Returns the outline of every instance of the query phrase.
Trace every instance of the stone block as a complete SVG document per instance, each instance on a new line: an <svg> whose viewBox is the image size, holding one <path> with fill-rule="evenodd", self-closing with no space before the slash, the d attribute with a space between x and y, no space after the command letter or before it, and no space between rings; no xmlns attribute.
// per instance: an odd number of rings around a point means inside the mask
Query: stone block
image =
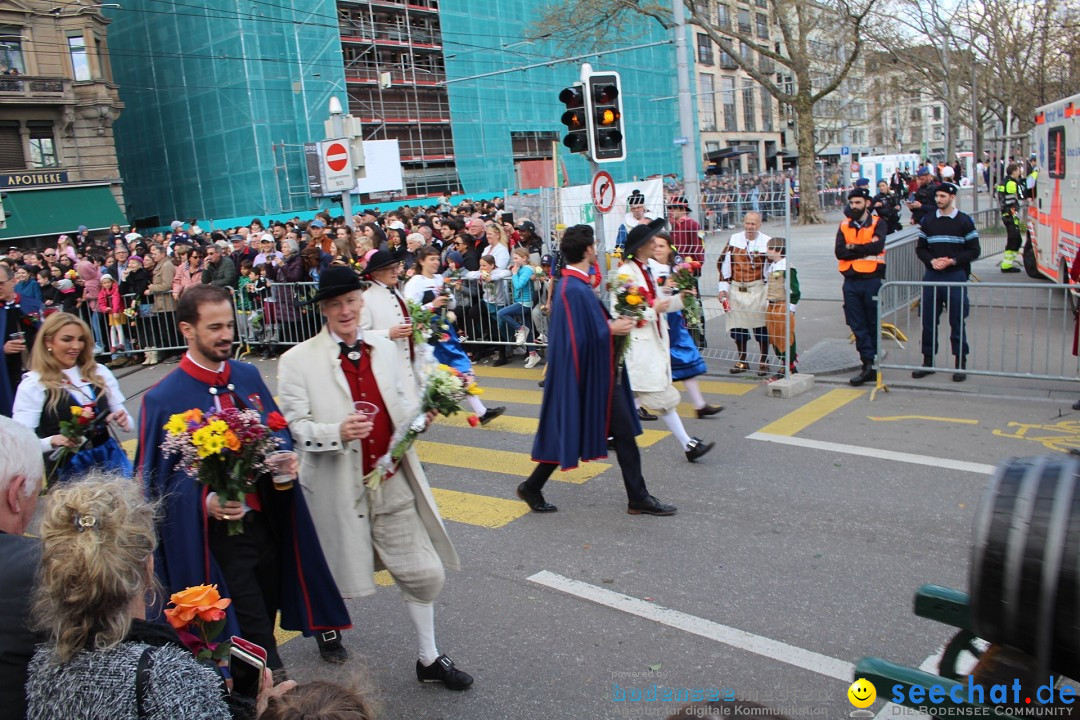
<svg viewBox="0 0 1080 720"><path fill-rule="evenodd" d="M815 383L815 378L812 374L800 373L768 383L764 387L767 397L782 398L790 398L806 392L813 388Z"/></svg>

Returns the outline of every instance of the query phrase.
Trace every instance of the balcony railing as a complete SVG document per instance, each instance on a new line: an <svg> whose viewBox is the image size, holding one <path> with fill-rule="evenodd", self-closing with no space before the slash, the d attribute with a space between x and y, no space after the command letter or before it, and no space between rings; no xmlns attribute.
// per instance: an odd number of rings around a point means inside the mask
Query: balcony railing
<svg viewBox="0 0 1080 720"><path fill-rule="evenodd" d="M60 102L73 102L72 83L68 78L28 76L23 76L0 76L0 98L6 100L22 98L39 102L53 100Z"/></svg>
<svg viewBox="0 0 1080 720"><path fill-rule="evenodd" d="M432 86L447 79L444 72L439 72L417 69L406 72L399 69L346 66L345 73L347 82L378 83L384 73L389 73L392 86L409 86L413 85Z"/></svg>

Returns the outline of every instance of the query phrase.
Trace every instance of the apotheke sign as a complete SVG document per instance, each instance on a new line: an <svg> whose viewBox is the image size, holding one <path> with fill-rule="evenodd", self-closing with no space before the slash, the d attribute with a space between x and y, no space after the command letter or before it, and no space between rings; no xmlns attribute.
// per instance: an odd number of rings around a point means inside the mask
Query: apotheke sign
<svg viewBox="0 0 1080 720"><path fill-rule="evenodd" d="M0 188L9 189L33 187L63 185L68 183L68 172L32 172L25 173L0 174Z"/></svg>

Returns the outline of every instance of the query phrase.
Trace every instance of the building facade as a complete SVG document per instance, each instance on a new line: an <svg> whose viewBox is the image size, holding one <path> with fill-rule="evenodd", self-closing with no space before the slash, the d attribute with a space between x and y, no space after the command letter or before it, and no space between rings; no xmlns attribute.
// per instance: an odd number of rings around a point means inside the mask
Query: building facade
<svg viewBox="0 0 1080 720"><path fill-rule="evenodd" d="M124 196L113 137L113 123L124 109L112 76L107 39L108 21L94 2L69 2L61 5L37 0L10 0L0 5L0 189L6 193L5 210L11 214L0 232L0 240L30 246L61 233L73 234L81 224L94 231L107 229L112 223L124 224Z"/></svg>
<svg viewBox="0 0 1080 720"><path fill-rule="evenodd" d="M697 28L691 28L698 102L698 121L704 159L710 164L710 171L721 173L759 173L777 167L777 153L783 149L780 122L777 103L770 93L741 69L732 57L715 45L706 33ZM750 0L735 2L724 0L716 4L717 27L724 29L733 29L765 45L773 45L775 29L769 18L768 0ZM757 63L762 72L771 75L776 71L775 63L770 59L759 56L745 43L733 41L734 45L748 62Z"/></svg>

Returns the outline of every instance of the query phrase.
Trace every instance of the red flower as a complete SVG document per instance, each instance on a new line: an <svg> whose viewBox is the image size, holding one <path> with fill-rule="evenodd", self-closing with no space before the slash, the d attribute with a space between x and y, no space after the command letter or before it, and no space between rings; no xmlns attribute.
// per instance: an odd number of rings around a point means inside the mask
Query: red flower
<svg viewBox="0 0 1080 720"><path fill-rule="evenodd" d="M279 411L273 411L267 415L267 424L270 429L275 432L286 429L289 425Z"/></svg>
<svg viewBox="0 0 1080 720"><path fill-rule="evenodd" d="M470 426L475 428L475 427L479 426L480 422L479 418L475 415L469 415L467 419Z"/></svg>

